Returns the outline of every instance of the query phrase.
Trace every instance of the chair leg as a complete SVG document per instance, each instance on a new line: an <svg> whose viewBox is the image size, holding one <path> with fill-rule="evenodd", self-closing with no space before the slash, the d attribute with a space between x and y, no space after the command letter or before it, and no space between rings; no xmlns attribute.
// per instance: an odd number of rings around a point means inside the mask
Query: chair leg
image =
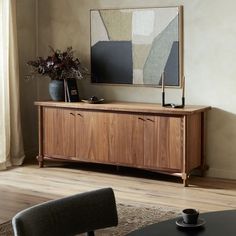
<svg viewBox="0 0 236 236"><path fill-rule="evenodd" d="M87 232L87 236L95 236L95 235L94 231L89 231L91 232Z"/></svg>

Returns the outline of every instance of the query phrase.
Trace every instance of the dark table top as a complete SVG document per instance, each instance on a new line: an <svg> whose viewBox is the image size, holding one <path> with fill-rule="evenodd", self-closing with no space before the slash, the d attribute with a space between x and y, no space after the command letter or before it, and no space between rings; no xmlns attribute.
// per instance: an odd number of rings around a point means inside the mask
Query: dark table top
<svg viewBox="0 0 236 236"><path fill-rule="evenodd" d="M198 228L184 228L178 227L175 223L178 218L173 219L158 223L150 225L138 230L132 232L127 235L128 236L184 236L236 236L236 210L229 210L225 211L220 211L216 212L202 213L199 217L204 219L207 223L205 225Z"/></svg>

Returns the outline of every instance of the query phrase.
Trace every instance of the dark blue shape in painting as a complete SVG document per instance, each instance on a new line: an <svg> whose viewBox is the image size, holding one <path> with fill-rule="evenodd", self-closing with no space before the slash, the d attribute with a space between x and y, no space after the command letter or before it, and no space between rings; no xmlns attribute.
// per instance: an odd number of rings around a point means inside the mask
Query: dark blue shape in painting
<svg viewBox="0 0 236 236"><path fill-rule="evenodd" d="M176 40L175 42L173 42L171 50L166 64L165 67L164 72L165 70L165 85L178 86L179 84L179 57L178 50L179 44Z"/></svg>
<svg viewBox="0 0 236 236"><path fill-rule="evenodd" d="M99 83L132 84L133 78L133 74L132 51L132 41L100 41L94 45L91 49L91 64L92 82Z"/></svg>

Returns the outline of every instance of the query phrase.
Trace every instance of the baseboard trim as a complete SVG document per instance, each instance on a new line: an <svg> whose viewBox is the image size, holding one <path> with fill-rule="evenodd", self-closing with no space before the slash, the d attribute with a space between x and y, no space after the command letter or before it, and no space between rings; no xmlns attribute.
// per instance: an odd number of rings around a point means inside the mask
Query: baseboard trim
<svg viewBox="0 0 236 236"><path fill-rule="evenodd" d="M207 171L206 175L210 177L222 178L227 179L232 179L236 180L236 171L227 170L223 169L211 168Z"/></svg>

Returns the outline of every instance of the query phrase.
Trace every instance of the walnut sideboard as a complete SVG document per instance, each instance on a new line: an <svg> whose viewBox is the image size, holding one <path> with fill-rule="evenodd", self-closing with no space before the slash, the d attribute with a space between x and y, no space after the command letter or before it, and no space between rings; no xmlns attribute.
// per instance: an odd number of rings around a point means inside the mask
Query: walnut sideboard
<svg viewBox="0 0 236 236"><path fill-rule="evenodd" d="M205 139L204 131L205 129L205 114L211 107L199 106L187 106L183 109L165 108L158 104L142 103L113 102L101 104L72 103L60 102L43 102L39 101L34 104L38 106L39 128L39 153L37 157L41 168L44 164L44 160L60 160L86 162L100 163L139 168L178 176L182 177L184 186L187 186L187 181L191 171L198 168L204 172L205 164L205 157L204 153Z"/></svg>

